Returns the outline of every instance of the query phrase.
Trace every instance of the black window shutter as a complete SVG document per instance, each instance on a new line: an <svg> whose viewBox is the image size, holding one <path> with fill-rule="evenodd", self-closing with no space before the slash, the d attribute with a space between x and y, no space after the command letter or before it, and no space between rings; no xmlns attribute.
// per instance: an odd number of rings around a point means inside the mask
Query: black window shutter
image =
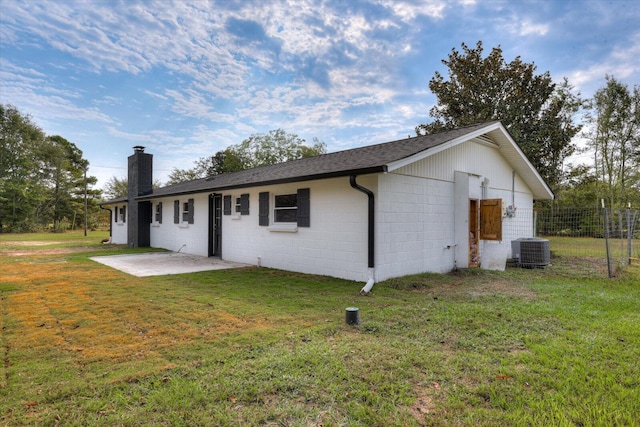
<svg viewBox="0 0 640 427"><path fill-rule="evenodd" d="M240 211L241 215L249 215L249 194L242 194L240 198Z"/></svg>
<svg viewBox="0 0 640 427"><path fill-rule="evenodd" d="M310 188L306 188L302 189L297 189L297 225L300 227L310 227Z"/></svg>
<svg viewBox="0 0 640 427"><path fill-rule="evenodd" d="M163 214L162 207L162 202L159 202L158 205L158 222L161 223L162 223L162 212Z"/></svg>
<svg viewBox="0 0 640 427"><path fill-rule="evenodd" d="M231 213L231 196L229 195L225 195L223 198L223 214L226 215L230 215Z"/></svg>
<svg viewBox="0 0 640 427"><path fill-rule="evenodd" d="M126 206L123 206L123 212L122 210L123 214L123 222L126 222Z"/></svg>
<svg viewBox="0 0 640 427"><path fill-rule="evenodd" d="M194 199L190 198L192 199L188 199L188 223L190 224L194 224Z"/></svg>
<svg viewBox="0 0 640 427"><path fill-rule="evenodd" d="M269 226L269 192L260 192L259 195L259 226Z"/></svg>
<svg viewBox="0 0 640 427"><path fill-rule="evenodd" d="M180 222L180 204L179 200L175 200L174 203L174 223L177 224Z"/></svg>
<svg viewBox="0 0 640 427"><path fill-rule="evenodd" d="M114 222L118 222L118 218L119 208L116 206L114 210Z"/></svg>

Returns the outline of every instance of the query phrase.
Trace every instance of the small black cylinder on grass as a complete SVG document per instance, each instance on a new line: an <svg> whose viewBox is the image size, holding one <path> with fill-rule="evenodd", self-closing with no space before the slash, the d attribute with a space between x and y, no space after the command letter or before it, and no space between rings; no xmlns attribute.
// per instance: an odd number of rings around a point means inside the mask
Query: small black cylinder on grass
<svg viewBox="0 0 640 427"><path fill-rule="evenodd" d="M345 319L347 324L350 325L358 325L360 322L359 309L356 307L347 307L345 313Z"/></svg>

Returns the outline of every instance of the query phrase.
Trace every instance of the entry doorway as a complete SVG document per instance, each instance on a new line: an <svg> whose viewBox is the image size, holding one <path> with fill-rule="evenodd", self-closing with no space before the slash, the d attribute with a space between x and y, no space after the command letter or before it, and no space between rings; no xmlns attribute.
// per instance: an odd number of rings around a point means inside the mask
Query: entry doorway
<svg viewBox="0 0 640 427"><path fill-rule="evenodd" d="M479 201L476 199L469 199L469 217L468 225L469 223L468 256L468 267L479 267L480 260L479 247Z"/></svg>
<svg viewBox="0 0 640 427"><path fill-rule="evenodd" d="M215 257L222 257L222 194L211 194L209 198L209 240L208 255Z"/></svg>

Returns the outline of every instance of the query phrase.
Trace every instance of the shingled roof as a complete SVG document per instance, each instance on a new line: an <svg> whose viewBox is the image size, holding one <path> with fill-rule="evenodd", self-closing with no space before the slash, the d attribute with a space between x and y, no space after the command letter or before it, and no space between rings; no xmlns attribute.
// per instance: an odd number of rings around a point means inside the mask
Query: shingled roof
<svg viewBox="0 0 640 427"><path fill-rule="evenodd" d="M484 123L458 128L453 130L352 149L271 165L184 182L153 190L152 194L137 198L141 200L165 196L224 190L290 182L295 182L380 172L386 172L388 165L472 133L485 127L490 123Z"/></svg>
<svg viewBox="0 0 640 427"><path fill-rule="evenodd" d="M447 131L352 149L271 165L184 182L152 190L153 194L137 197L136 200L147 200L162 197L234 189L293 182L298 182L354 175L385 172L394 170L406 163L415 161L460 142L484 135L489 137L500 149L502 153L531 187L536 199L553 199L553 194L542 178L520 150L499 121L485 123L471 125ZM110 204L116 202L112 200L102 204Z"/></svg>

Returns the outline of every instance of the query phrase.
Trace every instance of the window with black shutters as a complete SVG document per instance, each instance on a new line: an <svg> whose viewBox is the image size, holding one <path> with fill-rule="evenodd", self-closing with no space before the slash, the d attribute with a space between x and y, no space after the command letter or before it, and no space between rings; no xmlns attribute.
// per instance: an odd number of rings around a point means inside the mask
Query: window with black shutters
<svg viewBox="0 0 640 427"><path fill-rule="evenodd" d="M310 192L309 188L305 188L301 189L298 189L295 194L274 195L274 223L295 223L300 227L310 227Z"/></svg>
<svg viewBox="0 0 640 427"><path fill-rule="evenodd" d="M274 195L274 223L286 223L297 222L297 194L286 194L282 195Z"/></svg>

